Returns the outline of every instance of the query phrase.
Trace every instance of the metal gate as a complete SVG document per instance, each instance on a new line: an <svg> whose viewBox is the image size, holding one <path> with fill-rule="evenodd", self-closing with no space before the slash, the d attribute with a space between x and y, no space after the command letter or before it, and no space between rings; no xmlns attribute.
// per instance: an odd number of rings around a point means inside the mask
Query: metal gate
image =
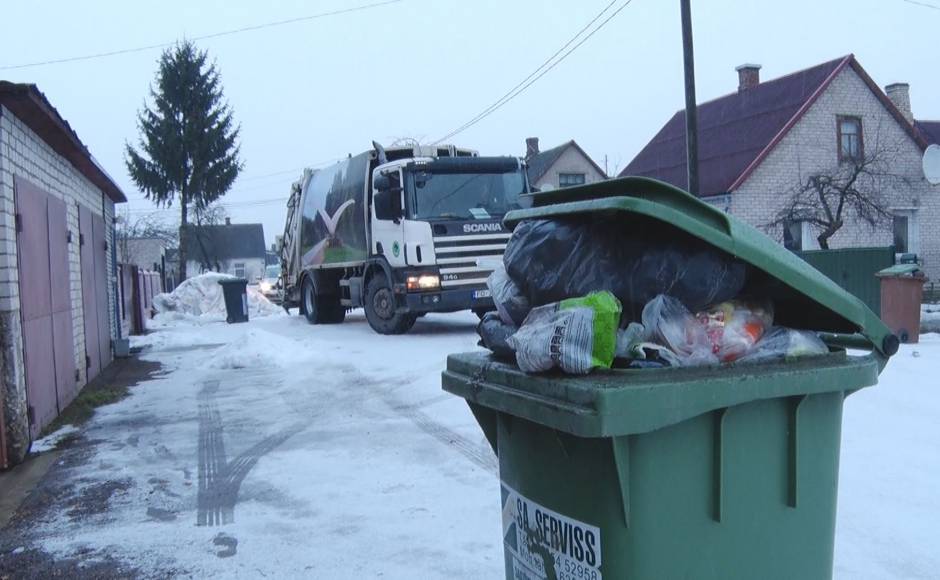
<svg viewBox="0 0 940 580"><path fill-rule="evenodd" d="M866 248L849 248L830 250L819 250L798 252L797 255L838 284L842 288L860 299L874 312L880 315L881 303L880 279L875 276L877 272L894 264L895 254L893 247L870 247Z"/></svg>
<svg viewBox="0 0 940 580"><path fill-rule="evenodd" d="M89 209L79 205L79 226L81 250L80 254L86 359L87 378L88 382L98 375L112 360L107 275L107 250L105 223L101 216L94 215Z"/></svg>
<svg viewBox="0 0 940 580"><path fill-rule="evenodd" d="M48 194L28 181L16 176L14 181L17 216L17 239L20 305L31 436L35 438L77 394L76 383L68 256L69 233L67 225L67 207L64 202Z"/></svg>

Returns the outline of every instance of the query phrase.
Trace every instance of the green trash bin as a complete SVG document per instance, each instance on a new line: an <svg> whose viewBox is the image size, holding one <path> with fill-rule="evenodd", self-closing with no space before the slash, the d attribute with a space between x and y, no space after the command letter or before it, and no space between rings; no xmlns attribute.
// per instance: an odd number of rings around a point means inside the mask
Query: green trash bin
<svg viewBox="0 0 940 580"><path fill-rule="evenodd" d="M465 398L499 459L506 579L810 579L831 577L832 570L842 406L845 395L874 384L888 357L897 351L897 339L863 303L771 239L680 190L650 179L630 178L535 195L533 208L509 213L508 225L530 218L598 213L623 215L625 222L654 219L658 226L682 230L750 264L748 291L773 298L777 324L823 331L832 351L827 355L769 363L720 367L598 371L582 378L555 374L529 375L482 352L450 355L442 378L444 390ZM866 348L866 356L848 356L844 347Z"/></svg>

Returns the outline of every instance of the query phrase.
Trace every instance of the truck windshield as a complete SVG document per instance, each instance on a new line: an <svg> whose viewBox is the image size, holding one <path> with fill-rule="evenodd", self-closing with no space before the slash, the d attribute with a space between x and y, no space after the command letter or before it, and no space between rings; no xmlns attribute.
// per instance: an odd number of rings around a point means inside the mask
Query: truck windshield
<svg viewBox="0 0 940 580"><path fill-rule="evenodd" d="M410 212L412 219L486 219L490 217L500 217L512 209L519 209L519 195L525 192L525 180L521 168L506 172L466 173L434 173L426 171L406 172L406 189L410 204Z"/></svg>

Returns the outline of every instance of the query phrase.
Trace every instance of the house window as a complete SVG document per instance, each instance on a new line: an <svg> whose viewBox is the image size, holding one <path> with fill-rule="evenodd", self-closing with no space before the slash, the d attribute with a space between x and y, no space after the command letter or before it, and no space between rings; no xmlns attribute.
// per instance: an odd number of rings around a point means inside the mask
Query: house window
<svg viewBox="0 0 940 580"><path fill-rule="evenodd" d="M786 249L793 251L799 251L819 249L818 244L815 238L815 234L811 223L804 220L791 220L784 223L784 245Z"/></svg>
<svg viewBox="0 0 940 580"><path fill-rule="evenodd" d="M893 241L895 248L895 252L899 254L910 253L915 253L918 251L916 214L915 210L894 210L893 221Z"/></svg>
<svg viewBox="0 0 940 580"><path fill-rule="evenodd" d="M240 278L245 278L245 270L246 270L244 262L233 262L233 275Z"/></svg>
<svg viewBox="0 0 940 580"><path fill-rule="evenodd" d="M586 175L583 173L559 173L559 187L566 187L582 185L586 183Z"/></svg>
<svg viewBox="0 0 940 580"><path fill-rule="evenodd" d="M838 157L840 162L857 162L862 160L864 153L861 119L859 117L843 116L837 116L837 123Z"/></svg>

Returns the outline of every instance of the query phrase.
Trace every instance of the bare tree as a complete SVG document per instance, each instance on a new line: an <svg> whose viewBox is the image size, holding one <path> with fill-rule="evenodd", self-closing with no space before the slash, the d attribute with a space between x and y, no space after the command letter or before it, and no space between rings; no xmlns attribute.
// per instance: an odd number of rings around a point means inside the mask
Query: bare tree
<svg viewBox="0 0 940 580"><path fill-rule="evenodd" d="M892 220L888 195L909 190L911 184L908 179L895 169L902 155L902 143L888 144L876 137L871 147L854 158L844 158L834 167L805 177L801 176L798 184L787 193L784 205L771 222L765 225L765 229L785 228L793 222L808 222L820 231L817 238L820 248L829 250L829 241L845 224L847 219L858 219L875 230L890 227Z"/></svg>
<svg viewBox="0 0 940 580"><path fill-rule="evenodd" d="M125 211L119 216L115 234L117 242L118 259L120 263L136 263L136 256L131 248L133 239L159 239L168 247L176 247L178 243L178 228L175 224L166 222L157 211L137 216L133 216L129 211Z"/></svg>
<svg viewBox="0 0 940 580"><path fill-rule="evenodd" d="M215 246L211 242L208 228L203 226L212 226L224 224L229 215L222 204L210 204L206 206L196 206L194 214L195 225L191 226L194 240L199 248L200 264L204 270L221 271L221 265L217 255Z"/></svg>

